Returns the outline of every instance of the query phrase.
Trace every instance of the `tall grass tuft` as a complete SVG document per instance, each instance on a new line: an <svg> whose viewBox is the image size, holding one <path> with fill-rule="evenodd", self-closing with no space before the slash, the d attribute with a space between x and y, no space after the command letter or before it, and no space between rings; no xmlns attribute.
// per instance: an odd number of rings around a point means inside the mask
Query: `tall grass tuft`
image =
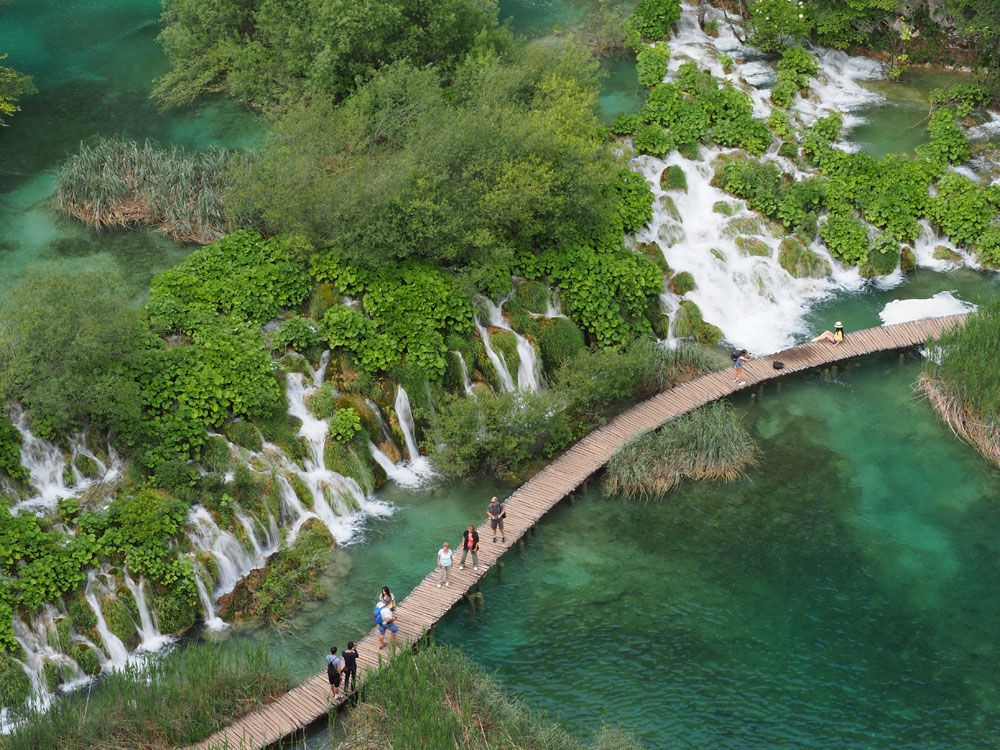
<svg viewBox="0 0 1000 750"><path fill-rule="evenodd" d="M746 468L756 464L758 448L732 407L724 402L715 402L672 420L658 430L644 433L624 445L608 462L604 477L604 489L608 493L646 501L660 499L682 479L732 481L742 476Z"/></svg>
<svg viewBox="0 0 1000 750"><path fill-rule="evenodd" d="M265 645L241 648L221 648L211 644L195 644L174 652L163 659L143 665L131 665L122 672L103 677L92 689L85 689L55 701L47 713L28 715L22 725L0 743L5 750L37 750L42 747L69 750L144 748L164 749L199 741L218 729L280 695L291 687L291 678L286 669L271 662Z"/></svg>
<svg viewBox="0 0 1000 750"><path fill-rule="evenodd" d="M220 238L235 228L224 210L223 197L227 188L229 169L254 157L249 154L216 148L189 154L176 146L166 150L147 141L141 146L136 142L115 136L100 139L91 144L82 143L79 151L61 166L57 181L57 199L62 210L97 228L147 224L178 240L208 244Z"/></svg>
<svg viewBox="0 0 1000 750"><path fill-rule="evenodd" d="M1000 463L1000 368L996 367L1000 354L1000 299L995 299L983 306L975 313L969 315L964 324L943 332L939 339L928 342L929 355L926 360L925 371L921 379L921 386L935 407L955 433L972 444L993 462Z"/></svg>
<svg viewBox="0 0 1000 750"><path fill-rule="evenodd" d="M523 704L506 694L499 683L461 653L445 646L431 645L412 651L403 651L365 680L358 708L348 722L347 737L337 746L338 750L377 750L384 747L399 750L425 750L440 748L461 750L583 750L586 746L562 729L539 718ZM622 730L606 729L597 736L598 746L623 750L640 750L638 743Z"/></svg>

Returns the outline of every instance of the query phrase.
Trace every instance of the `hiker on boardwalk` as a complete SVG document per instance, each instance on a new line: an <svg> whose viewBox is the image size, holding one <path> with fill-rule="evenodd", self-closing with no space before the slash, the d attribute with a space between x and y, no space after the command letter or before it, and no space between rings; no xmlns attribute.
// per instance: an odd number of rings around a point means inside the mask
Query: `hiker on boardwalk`
<svg viewBox="0 0 1000 750"><path fill-rule="evenodd" d="M338 648L335 646L331 648L330 654L326 656L327 672L332 696L335 701L338 695L338 691L341 681L341 673L343 661L337 654Z"/></svg>
<svg viewBox="0 0 1000 750"><path fill-rule="evenodd" d="M502 538L501 541L505 543L504 526L504 519L506 516L506 511L504 505L498 502L497 496L492 497L489 505L487 511L493 533L493 542L496 543L497 539L496 535L498 527Z"/></svg>
<svg viewBox="0 0 1000 750"><path fill-rule="evenodd" d="M810 341L814 343L821 341L829 341L832 346L836 346L844 341L845 336L842 321L837 321L833 332L827 330Z"/></svg>
<svg viewBox="0 0 1000 750"><path fill-rule="evenodd" d="M473 561L473 569L477 571L478 567L479 536L473 524L469 524L467 528L463 533L462 550L462 555L460 562L459 569L464 571L464 567L468 553L471 552Z"/></svg>
<svg viewBox="0 0 1000 750"><path fill-rule="evenodd" d="M443 582L445 586L449 586L450 578L450 571L453 553L448 542L444 542L438 553L437 562L439 570L439 580L437 586L439 589Z"/></svg>
<svg viewBox="0 0 1000 750"><path fill-rule="evenodd" d="M393 612L395 611L396 605L395 599L388 586L383 586L381 592L375 606L377 606L382 603L388 604Z"/></svg>
<svg viewBox="0 0 1000 750"><path fill-rule="evenodd" d="M352 686L356 689L356 684L357 662L358 654L353 641L349 641L346 648L343 653L343 666L342 670L343 682L343 690L345 694L348 694Z"/></svg>
<svg viewBox="0 0 1000 750"><path fill-rule="evenodd" d="M744 363L752 360L754 356L745 349L735 350L731 353L731 358L734 368L734 381L741 387L746 384L742 377L742 371Z"/></svg>
<svg viewBox="0 0 1000 750"><path fill-rule="evenodd" d="M380 607L377 605L375 612L375 622L378 626L380 635L379 642L379 649L386 648L385 637L386 630L391 631L393 643L398 643L398 628L393 611L389 605L383 600Z"/></svg>

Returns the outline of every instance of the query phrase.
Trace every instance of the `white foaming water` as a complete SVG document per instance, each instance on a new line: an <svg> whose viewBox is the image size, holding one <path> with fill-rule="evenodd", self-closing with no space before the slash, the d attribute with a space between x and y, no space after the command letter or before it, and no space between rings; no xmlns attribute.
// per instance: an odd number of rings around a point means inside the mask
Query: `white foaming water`
<svg viewBox="0 0 1000 750"><path fill-rule="evenodd" d="M462 375L464 389L467 395L475 397L475 395L464 358L462 352L457 350L450 352L457 357Z"/></svg>
<svg viewBox="0 0 1000 750"><path fill-rule="evenodd" d="M896 300L887 303L880 313L880 317L884 325L888 325L942 316L971 312L977 310L977 305L957 299L951 291L942 291L929 298Z"/></svg>
<svg viewBox="0 0 1000 750"><path fill-rule="evenodd" d="M426 477L418 474L405 462L393 463L391 459L375 445L370 443L369 447L375 460L385 471L388 479L403 487L413 488L421 486L426 481Z"/></svg>
<svg viewBox="0 0 1000 750"><path fill-rule="evenodd" d="M486 328L476 318L475 325L476 329L483 343L486 354L493 365L497 374L501 392L512 392L516 390L516 387L505 362L502 358L502 352L498 353L494 351L491 345L489 334Z"/></svg>
<svg viewBox="0 0 1000 750"><path fill-rule="evenodd" d="M203 581L200 568L193 554L188 557L190 557L194 571L195 582L203 612L205 625L210 631L217 632L226 629L229 625L216 615L213 599L210 595Z"/></svg>
<svg viewBox="0 0 1000 750"><path fill-rule="evenodd" d="M489 322L491 326L505 330L513 334L516 340L519 360L517 390L538 391L542 386L543 378L535 349L525 337L510 327L503 315L502 306L507 298L502 299L500 304L495 304L486 297L481 297L482 302L489 312ZM488 336L483 339L485 345ZM507 370L505 361L503 370ZM508 380L513 384L507 372ZM491 350L487 346L487 354ZM480 336L484 335L481 329ZM502 351L498 354L502 357Z"/></svg>
<svg viewBox="0 0 1000 750"><path fill-rule="evenodd" d="M113 633L108 628L94 589L97 584L96 573L92 571L88 576L88 584L84 594L85 599L93 611L97 622L96 627L101 638L103 651L107 658L102 663L102 670L106 672L121 670L128 662L129 655L124 643Z"/></svg>
<svg viewBox="0 0 1000 750"><path fill-rule="evenodd" d="M405 467L416 476L424 480L434 476L434 472L428 460L420 454L415 437L415 428L408 395L404 387L399 385L397 391L394 407L410 458Z"/></svg>
<svg viewBox="0 0 1000 750"><path fill-rule="evenodd" d="M247 551L235 536L229 531L219 527L209 511L201 505L195 505L190 509L188 521L189 527L188 536L194 548L211 554L218 572L215 582L214 598L233 590L237 583L252 570L263 567L267 558L257 556Z"/></svg>
<svg viewBox="0 0 1000 750"><path fill-rule="evenodd" d="M141 639L140 649L148 652L157 651L175 640L171 637L164 635L159 631L149 610L144 590L144 580L140 577L137 584L127 573L123 572L120 577L133 596L139 613L140 621L137 625Z"/></svg>

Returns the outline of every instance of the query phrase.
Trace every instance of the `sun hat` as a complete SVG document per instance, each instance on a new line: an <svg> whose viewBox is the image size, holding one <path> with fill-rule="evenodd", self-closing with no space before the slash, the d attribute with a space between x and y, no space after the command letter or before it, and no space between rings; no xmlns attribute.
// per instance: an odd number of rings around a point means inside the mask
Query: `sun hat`
<svg viewBox="0 0 1000 750"><path fill-rule="evenodd" d="M843 325L841 321L837 321L835 325L835 327L839 328L843 327Z"/></svg>

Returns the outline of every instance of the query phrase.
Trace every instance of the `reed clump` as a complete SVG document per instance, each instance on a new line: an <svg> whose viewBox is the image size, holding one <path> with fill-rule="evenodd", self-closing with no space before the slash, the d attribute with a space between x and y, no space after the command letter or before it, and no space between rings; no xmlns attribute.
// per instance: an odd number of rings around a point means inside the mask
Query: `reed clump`
<svg viewBox="0 0 1000 750"><path fill-rule="evenodd" d="M156 750L186 745L203 739L219 728L273 700L292 686L291 676L285 668L271 661L265 645L244 648L220 647L213 644L195 644L176 651L161 660L151 660L142 665L128 665L124 671L102 677L95 686L55 700L47 713L30 713L13 733L0 740L3 750L36 750L40 748L59 748L63 750L146 748Z"/></svg>
<svg viewBox="0 0 1000 750"><path fill-rule="evenodd" d="M675 418L658 430L644 433L624 445L607 464L603 482L604 489L608 493L646 501L660 499L683 479L697 480L733 481L743 476L746 469L756 464L758 447L732 407L727 402L716 402Z"/></svg>
<svg viewBox="0 0 1000 750"><path fill-rule="evenodd" d="M1000 464L1000 368L996 367L1000 353L1000 300L993 300L966 318L964 325L952 327L927 345L929 355L919 385L941 416L957 435L974 446L989 459Z"/></svg>
<svg viewBox="0 0 1000 750"><path fill-rule="evenodd" d="M593 746L581 742L556 725L546 722L504 691L499 683L461 653L445 646L431 645L412 651L403 651L366 678L357 709L347 717L347 737L337 745L338 750L427 750L431 748L452 748L460 750L583 750ZM613 747L617 750L640 750L640 746L630 735L617 729L605 728L595 740L594 747ZM330 721L341 720L334 712Z"/></svg>
<svg viewBox="0 0 1000 750"><path fill-rule="evenodd" d="M147 141L141 145L135 141L113 136L82 144L78 152L60 167L57 182L57 200L61 209L96 228L151 225L176 240L208 244L224 236L235 228L224 207L224 194L229 186L229 169L253 157L247 154L213 147L207 150L189 153L175 146L167 149Z"/></svg>

